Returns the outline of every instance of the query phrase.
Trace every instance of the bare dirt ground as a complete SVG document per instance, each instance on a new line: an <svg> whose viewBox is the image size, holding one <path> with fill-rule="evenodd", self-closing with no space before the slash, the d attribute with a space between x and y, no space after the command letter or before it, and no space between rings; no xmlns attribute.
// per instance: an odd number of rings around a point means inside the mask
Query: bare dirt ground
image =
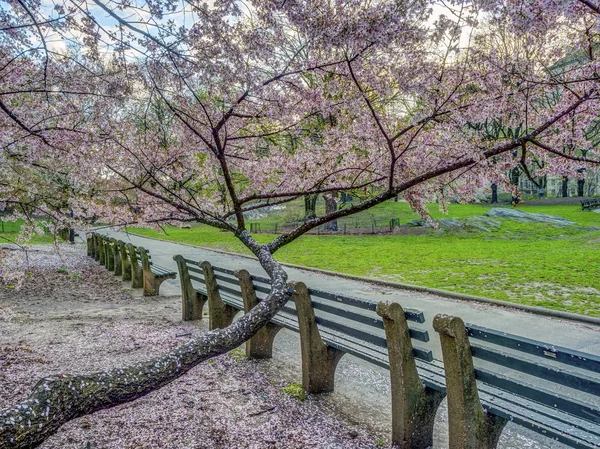
<svg viewBox="0 0 600 449"><path fill-rule="evenodd" d="M126 365L158 355L205 331L204 325L180 322L179 298L171 297L144 298L138 290L132 291L120 280L83 254L84 248L64 246L58 255L51 246L37 246L29 254L28 273L19 289L0 285L0 410L24 399L40 377L61 373L89 373ZM286 381L269 379L257 369L256 363L233 353L203 363L169 385L138 400L71 421L43 444L41 448L105 449L162 448L335 448L346 449L379 447L382 442L373 434L334 415L312 398L301 401L282 392Z"/></svg>

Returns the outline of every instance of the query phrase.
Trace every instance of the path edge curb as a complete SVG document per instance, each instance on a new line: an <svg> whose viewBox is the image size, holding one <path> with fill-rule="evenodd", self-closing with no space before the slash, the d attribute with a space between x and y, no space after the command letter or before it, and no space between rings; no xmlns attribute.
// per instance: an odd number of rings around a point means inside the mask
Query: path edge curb
<svg viewBox="0 0 600 449"><path fill-rule="evenodd" d="M378 285L405 290L415 291L434 294L441 297L458 300L483 303L489 304L501 307L521 310L538 315L562 319L600 326L600 318L573 313L520 304L478 296L465 294L432 288L407 284L379 279L335 272L316 268L287 263L280 262L282 266L323 274L340 278L354 280L376 285ZM237 257L242 257L247 259L258 260L255 256L245 254L241 254L223 250L165 239L144 236L133 232L127 231L128 233L136 236L168 243L173 243Z"/></svg>

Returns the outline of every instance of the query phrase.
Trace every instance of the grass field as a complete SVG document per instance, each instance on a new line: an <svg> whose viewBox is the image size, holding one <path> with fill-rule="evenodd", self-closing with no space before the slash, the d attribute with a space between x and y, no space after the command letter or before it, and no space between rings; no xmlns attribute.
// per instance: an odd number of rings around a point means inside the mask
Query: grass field
<svg viewBox="0 0 600 449"><path fill-rule="evenodd" d="M19 238L19 234L22 224L22 220L15 221L0 221L0 244L3 244L16 242L20 242ZM53 242L53 236L48 233L47 234L41 235L36 234L32 237L28 243L35 244L47 244Z"/></svg>
<svg viewBox="0 0 600 449"><path fill-rule="evenodd" d="M530 212L538 212L564 217L576 222L581 227L561 227L501 220L501 226L492 233L432 230L424 235L332 236L306 235L281 250L276 255L279 261L356 275L367 276L493 298L508 301L595 316L600 316L600 231L580 228L586 226L600 226L600 214L592 212L581 212L579 206L529 206L521 209ZM134 229L137 234L241 253L250 253L232 235L204 226L199 226L192 229L166 228L166 235L145 229ZM416 218L405 203L388 202L369 212L371 216L386 217L396 215L402 223ZM451 205L448 217L432 209L435 218L447 217L464 218L482 214L490 207L475 205ZM263 244L277 236L270 234L256 234L257 240ZM260 220L265 223L275 218L270 216Z"/></svg>
<svg viewBox="0 0 600 449"><path fill-rule="evenodd" d="M392 218L398 219L400 223L406 223L420 217L409 208L408 203L388 201L370 209L348 217L341 218L337 221L342 229L345 222L349 229L355 227L370 228L374 221L378 226L386 226ZM582 212L579 205L558 205L548 206L527 205L518 207L522 210L533 213L546 213L563 217L576 222L583 226L600 226L600 215L592 213ZM248 223L260 223L262 231L273 230L276 223L279 228L287 223L296 222L302 219L304 212L303 202L294 201L288 204L285 209L271 212L268 216L258 219L248 219ZM437 204L430 204L429 209L432 217L436 219L452 217L457 218L466 218L483 214L492 207L488 204L450 204L448 208L448 215L441 212ZM317 206L317 214L322 215L325 209L323 201L318 201Z"/></svg>

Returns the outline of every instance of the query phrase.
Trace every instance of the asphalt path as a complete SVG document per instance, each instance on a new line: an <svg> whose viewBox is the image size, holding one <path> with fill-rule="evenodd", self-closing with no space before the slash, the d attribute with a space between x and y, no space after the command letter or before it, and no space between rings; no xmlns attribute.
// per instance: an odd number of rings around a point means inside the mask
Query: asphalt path
<svg viewBox="0 0 600 449"><path fill-rule="evenodd" d="M427 329L431 337L428 349L432 350L435 358L441 360L441 352L436 334L431 325L433 317L440 313L462 317L465 322L592 354L600 354L600 326L529 313L521 310L481 303L444 298L431 294L391 288L293 268L286 268L290 280L303 282L312 288L334 292L377 302L383 300L399 302L404 308L411 308L423 311L427 322L421 327ZM366 423L376 430L389 434L389 372L351 356L345 356L340 363L336 372L336 392L321 399L325 405L359 423ZM197 247L152 239L110 230L102 230L101 233L150 250L153 263L177 271L173 256L178 254L192 260L209 261L212 265L232 269L247 269L251 274L265 275L264 271L256 260L221 253ZM291 381L302 379L299 356L299 339L293 332L285 330L276 337L273 360L260 364L260 369L273 376L287 378ZM509 423L502 436L499 444L500 448L530 448L535 449L564 447L549 439ZM447 447L446 409L442 406L437 419L435 448ZM165 281L161 287L161 295L168 296L180 295L179 279ZM346 257L354 257L350 249ZM599 403L600 399L590 398L594 402Z"/></svg>

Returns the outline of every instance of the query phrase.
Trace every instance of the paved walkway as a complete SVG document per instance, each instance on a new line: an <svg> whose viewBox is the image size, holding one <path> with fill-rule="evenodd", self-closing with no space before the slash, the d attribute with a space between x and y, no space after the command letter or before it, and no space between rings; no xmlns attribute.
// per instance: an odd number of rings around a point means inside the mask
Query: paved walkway
<svg viewBox="0 0 600 449"><path fill-rule="evenodd" d="M600 354L600 326L589 324L583 324L561 319L541 316L519 310L480 303L447 299L430 294L390 288L292 268L287 268L289 279L306 283L309 287L346 294L375 301L387 300L399 302L404 308L415 308L423 311L429 327L433 317L439 313L459 316L466 322L542 341L559 346L563 346L593 354ZM172 258L176 253L193 260L208 260L212 265L233 269L246 269L254 274L265 274L258 262L251 259L224 254L200 248L152 239L119 232L105 230L101 232L135 245L140 245L150 250L154 263L177 271L177 267ZM179 279L166 281L161 288L161 295L180 295ZM434 357L442 359L438 349L434 349ZM437 335L430 326L430 335ZM347 257L353 257L350 249Z"/></svg>

